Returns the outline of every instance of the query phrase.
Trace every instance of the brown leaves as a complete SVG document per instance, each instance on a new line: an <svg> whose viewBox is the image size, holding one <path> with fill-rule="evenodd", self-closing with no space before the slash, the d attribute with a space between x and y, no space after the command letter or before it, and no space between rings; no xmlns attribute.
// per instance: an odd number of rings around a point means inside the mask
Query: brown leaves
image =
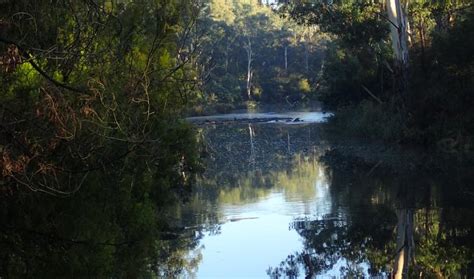
<svg viewBox="0 0 474 279"><path fill-rule="evenodd" d="M16 68L19 65L23 63L23 60L21 56L18 48L14 45L9 45L7 48L6 52L2 55L0 57L0 69L2 72L9 73L13 72Z"/></svg>
<svg viewBox="0 0 474 279"><path fill-rule="evenodd" d="M77 131L80 127L80 122L73 107L65 99L63 95L59 93L57 94L53 93L46 88L42 88L41 92L43 97L39 103L36 112L37 117L45 118L49 123L53 125L56 131L55 136L61 139L70 140L74 139Z"/></svg>
<svg viewBox="0 0 474 279"><path fill-rule="evenodd" d="M26 167L30 161L30 158L24 155L21 155L16 158L12 158L11 154L6 150L3 150L1 154L0 161L0 167L2 172L2 176L5 177L12 176L15 174L22 173L25 171Z"/></svg>
<svg viewBox="0 0 474 279"><path fill-rule="evenodd" d="M39 162L38 164L38 168L37 173L46 174L50 174L55 176L56 178L56 167L52 164L51 163Z"/></svg>
<svg viewBox="0 0 474 279"><path fill-rule="evenodd" d="M86 104L81 108L81 112L84 117L89 118L90 118L97 115L97 113L91 106Z"/></svg>

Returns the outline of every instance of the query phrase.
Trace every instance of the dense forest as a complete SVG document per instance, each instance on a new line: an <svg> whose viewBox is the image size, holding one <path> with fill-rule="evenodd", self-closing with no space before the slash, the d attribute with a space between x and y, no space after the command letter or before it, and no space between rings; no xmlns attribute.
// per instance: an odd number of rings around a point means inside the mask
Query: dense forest
<svg viewBox="0 0 474 279"><path fill-rule="evenodd" d="M318 25L322 31L335 35L335 39L331 41L326 54L322 81L324 86L317 94L325 106L338 112L334 121L351 134L373 139L380 139L391 142L414 143L429 146L437 146L444 151L455 152L471 151L474 120L472 112L474 83L474 13L472 1L353 1L299 1L294 3L286 4L281 8L286 14L303 24ZM393 9L395 13L389 13Z"/></svg>
<svg viewBox="0 0 474 279"><path fill-rule="evenodd" d="M201 66L201 76L203 83L202 92L204 94L199 105L212 106L222 112L243 105L278 103L286 105L304 104L316 99L316 93L320 79L319 74L323 63L324 51L328 38L316 25L299 25L292 19L283 17L269 5L265 5L257 1L246 1L212 0L203 10L198 26L202 30L202 52L198 62Z"/></svg>
<svg viewBox="0 0 474 279"><path fill-rule="evenodd" d="M5 0L0 2L0 271L0 278L48 277L175 277L185 269L193 269L198 263L187 258L187 251L196 247L202 232L175 241L181 228L173 225L181 204L189 198L197 175L204 171L203 161L207 154L200 134L184 117L260 107L275 104L292 108L321 104L322 110L335 112L327 127L343 135L392 144L414 145L454 154L471 154L474 141L474 6L471 0L423 0L417 1L385 0L283 1L233 0ZM231 174L225 172L212 186L217 189ZM275 163L288 158L276 156ZM233 162L228 158L218 165ZM286 138L290 149L290 133ZM254 131L248 126L250 138Z"/></svg>

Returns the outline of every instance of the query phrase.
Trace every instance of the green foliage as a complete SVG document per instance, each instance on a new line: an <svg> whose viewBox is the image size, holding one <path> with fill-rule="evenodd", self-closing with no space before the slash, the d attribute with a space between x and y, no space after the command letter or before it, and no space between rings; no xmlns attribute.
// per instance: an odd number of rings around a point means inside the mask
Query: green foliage
<svg viewBox="0 0 474 279"><path fill-rule="evenodd" d="M181 257L180 249L193 245L194 238L173 247L168 246L163 235L172 230L171 221L163 212L182 201L190 190L194 173L199 171L197 144L193 129L179 118L186 104L196 98L197 71L191 61L196 58L187 39L189 28L196 20L197 4L183 1L0 1L0 97L2 101L0 108L0 176L1 222L0 277L17 278L31 277L50 278L89 277L158 277L174 264L166 261Z"/></svg>
<svg viewBox="0 0 474 279"><path fill-rule="evenodd" d="M457 21L445 30L433 31L431 45L419 56L423 59L421 64L414 63L414 71L412 87L408 100L408 104L410 113L408 125L412 128L412 132L407 136L413 141L428 144L436 144L442 141L449 140L455 142L457 151L466 151L463 146L471 144L471 138L474 132L473 120L474 116L471 112L471 108L474 103L472 96L474 88L474 42L472 38L474 31L473 10L471 8L457 14Z"/></svg>
<svg viewBox="0 0 474 279"><path fill-rule="evenodd" d="M328 49L324 63L319 98L328 109L345 111L337 122L347 130L358 130L357 134L371 135L371 138L383 138L388 141L397 142L410 142L432 146L448 142L459 151L470 147L474 132L472 106L474 101L472 94L474 87L473 75L474 56L473 32L474 28L472 3L468 1L416 1L408 5L408 17L411 29L410 40L410 62L406 94L401 95L400 82L402 76L393 60L387 36L389 24L385 16L385 8L382 2L366 1L334 1L333 5L323 2L301 1L282 5L282 11L300 23L309 24L318 24L322 30L333 34L336 38ZM379 105L367 105L369 100ZM384 116L384 112L389 113L390 117Z"/></svg>
<svg viewBox="0 0 474 279"><path fill-rule="evenodd" d="M358 48L371 47L387 37L388 31L387 21L380 15L384 8L383 4L376 1L347 1L341 0L329 5L322 1L317 2L311 1L300 1L284 5L281 9L281 13L294 19L301 24L317 25L325 32L337 35L345 47L352 48Z"/></svg>
<svg viewBox="0 0 474 279"><path fill-rule="evenodd" d="M339 109L334 117L330 119L330 122L337 127L338 127L348 135L354 135L365 139L391 141L401 138L406 129L404 122L400 115L397 112L396 107L392 104L379 104L369 100L365 100L354 107L349 106L349 107Z"/></svg>
<svg viewBox="0 0 474 279"><path fill-rule="evenodd" d="M298 26L293 20L281 18L271 7L260 4L255 0L250 1L230 0L213 0L208 3L208 9L202 16L199 26L205 33L201 46L203 50L199 62L202 66L201 75L205 77L203 86L204 96L202 102L208 106L212 104L229 104L238 105L249 99L247 92L247 81L249 70L251 74L250 83L250 100L266 103L287 103L289 99L293 102L305 102L316 97L312 88L316 81L317 73L321 70L322 52L326 38L319 33L317 28ZM300 80L305 80L303 86L299 85Z"/></svg>
<svg viewBox="0 0 474 279"><path fill-rule="evenodd" d="M309 83L308 79L302 78L304 79L300 79L298 83L298 87L301 92L308 93L311 91L311 87Z"/></svg>
<svg viewBox="0 0 474 279"><path fill-rule="evenodd" d="M397 253L397 239L401 238L397 233L397 227L400 222L399 215L395 213L402 208L412 209L413 223L402 232L414 234L413 257L409 262L402 263L408 267L408 278L422 275L427 278L462 278L472 273L473 246L474 228L471 221L474 212L468 199L464 204L465 192L459 189L471 184L472 176L464 169L467 165L461 168L445 161L439 163L447 168L442 172L428 168L427 172L408 166L413 163L413 154L408 155L409 160L398 152L391 155L386 154L383 160L367 161L351 152L347 152L337 141L337 147L324 155L321 162L326 169L333 209L328 215L314 218L296 220L289 225L302 237L304 247L298 252L292 253L278 265L268 269L267 274L272 278L286 278L297 275L309 277L322 276L332 273L337 273L344 277L382 277L393 272ZM397 166L393 169L386 166L393 164L392 160L399 160L403 167ZM426 155L424 155L421 164L426 164ZM365 145L355 147L364 149Z"/></svg>
<svg viewBox="0 0 474 279"><path fill-rule="evenodd" d="M179 186L180 175L175 170L181 160L177 157L176 150L188 149L192 147L194 137L185 126L177 134L170 133L159 147L161 156L167 159L159 160L159 165L149 165L144 156L144 151L137 150L137 154L116 162L105 171L91 173L76 194L67 198L58 198L48 195L36 195L28 192L20 191L11 196L2 197L2 211L1 222L4 227L1 233L2 239L2 247L0 254L3 263L0 272L14 278L33 276L42 278L83 276L104 277L112 276L123 277L131 276L142 277L157 275L158 270L167 269L167 258L178 252L172 249L165 251L166 242L160 238L169 228L169 220L160 213L174 205L186 189L184 185ZM163 125L159 133L170 131L169 125ZM193 245L194 240L190 239L183 246ZM180 141L170 140L179 136Z"/></svg>

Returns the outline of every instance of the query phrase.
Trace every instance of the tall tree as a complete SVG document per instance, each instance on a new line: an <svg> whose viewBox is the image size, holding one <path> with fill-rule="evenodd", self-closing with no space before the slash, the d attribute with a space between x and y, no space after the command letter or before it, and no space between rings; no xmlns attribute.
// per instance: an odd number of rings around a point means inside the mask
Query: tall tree
<svg viewBox="0 0 474 279"><path fill-rule="evenodd" d="M392 47L397 63L397 67L399 74L401 91L405 94L407 90L409 54L408 45L408 19L406 13L408 2L407 0L405 7L403 6L400 0L387 0L386 2L388 18L390 22L390 35L392 43Z"/></svg>

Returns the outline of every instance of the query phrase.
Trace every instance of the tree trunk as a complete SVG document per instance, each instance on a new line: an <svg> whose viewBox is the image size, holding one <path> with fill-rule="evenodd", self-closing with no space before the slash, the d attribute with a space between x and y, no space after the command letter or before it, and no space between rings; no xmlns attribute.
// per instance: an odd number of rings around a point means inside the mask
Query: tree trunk
<svg viewBox="0 0 474 279"><path fill-rule="evenodd" d="M249 38L247 38L247 45L246 43L245 48L247 55L247 79L246 88L248 99L249 101L251 98L251 91L252 71L252 57L253 53L252 52L252 48L251 43Z"/></svg>
<svg viewBox="0 0 474 279"><path fill-rule="evenodd" d="M284 53L285 71L287 71L288 65L288 54L287 56L288 52L287 51L288 47L286 44L284 48Z"/></svg>
<svg viewBox="0 0 474 279"><path fill-rule="evenodd" d="M230 47L230 43L228 43L226 44L225 59L225 63L224 65L226 74L228 72L229 56Z"/></svg>
<svg viewBox="0 0 474 279"><path fill-rule="evenodd" d="M407 90L407 81L408 77L407 74L409 57L408 54L408 22L407 18L405 14L405 10L402 6L400 0L386 0L387 8L388 18L390 22L390 35L392 43L392 47L397 63L396 67L399 77L400 91L405 94Z"/></svg>
<svg viewBox="0 0 474 279"><path fill-rule="evenodd" d="M308 74L309 71L309 43L307 42L305 42L305 69Z"/></svg>
<svg viewBox="0 0 474 279"><path fill-rule="evenodd" d="M290 136L288 131L287 134L287 148L288 154L291 154L291 149Z"/></svg>
<svg viewBox="0 0 474 279"><path fill-rule="evenodd" d="M427 74L426 61L425 48L426 46L425 29L423 20L421 20L419 27L420 44L421 52L421 62L423 73L425 76L425 78Z"/></svg>
<svg viewBox="0 0 474 279"><path fill-rule="evenodd" d="M393 275L393 279L400 279L408 277L408 270L409 264L413 257L414 242L413 235L414 228L413 219L413 211L410 209L397 209L396 213L398 221L397 226L397 254L395 259Z"/></svg>
<svg viewBox="0 0 474 279"><path fill-rule="evenodd" d="M254 138L255 134L253 130L252 124L249 123L248 126L249 131L250 147L250 156L249 160L251 165L255 164L255 153Z"/></svg>

